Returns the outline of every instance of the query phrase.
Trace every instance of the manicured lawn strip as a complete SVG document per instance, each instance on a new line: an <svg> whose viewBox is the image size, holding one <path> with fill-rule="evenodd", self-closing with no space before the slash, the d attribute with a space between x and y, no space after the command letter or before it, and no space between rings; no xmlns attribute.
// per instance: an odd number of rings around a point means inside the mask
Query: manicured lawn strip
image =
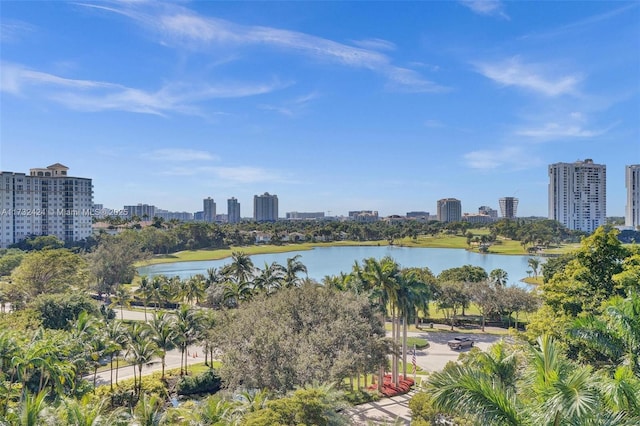
<svg viewBox="0 0 640 426"><path fill-rule="evenodd" d="M407 341L408 348L412 350L415 344L416 349L423 349L428 347L429 346L429 342L425 339L417 337L409 337L408 336Z"/></svg>

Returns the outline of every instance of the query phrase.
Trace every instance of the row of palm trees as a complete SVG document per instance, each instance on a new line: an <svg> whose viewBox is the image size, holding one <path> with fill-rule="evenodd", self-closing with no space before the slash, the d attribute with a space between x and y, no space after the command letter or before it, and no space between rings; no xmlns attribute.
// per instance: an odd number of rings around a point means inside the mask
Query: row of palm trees
<svg viewBox="0 0 640 426"><path fill-rule="evenodd" d="M162 379L165 379L165 358L168 351L178 347L181 353L181 374L188 374L188 348L199 342L205 342L206 362L212 359L215 349L212 345L213 318L211 313L183 305L173 313L156 312L148 323L136 322L128 325L119 320L107 321L82 312L68 331L53 331L40 328L27 338L9 330L0 331L0 418L8 412L11 401L24 401L44 392L53 395L73 395L80 390L83 376L92 373L95 388L98 369L107 361L110 367L110 377L111 391L117 383L120 359L124 359L134 366L134 391L136 398L141 395L143 368L158 356L162 362Z"/></svg>
<svg viewBox="0 0 640 426"><path fill-rule="evenodd" d="M121 319L124 319L124 308L130 307L132 302L137 299L143 304L145 311L145 323L147 319L147 308L153 305L155 312L160 307L172 304L185 304L192 306L203 303L210 293L220 293L218 298L213 297L213 304L221 304L225 306L236 307L241 303L250 300L254 295L263 293L271 294L281 288L297 287L308 279L306 266L299 260L300 254L287 259L285 266L275 262L265 265L263 269L255 267L250 257L242 252L233 252L231 263L221 268L211 268L207 270L207 275L197 274L183 280L179 276L169 277L162 275L151 277L141 276L137 289L133 293L124 285L118 286L110 297L111 305L119 307ZM303 279L300 274L306 275Z"/></svg>
<svg viewBox="0 0 640 426"><path fill-rule="evenodd" d="M369 258L363 260L362 264L355 262L351 273L332 277L328 276L323 279L323 283L330 287L359 294L367 294L372 304L378 307L383 323L388 316L391 321L392 330L391 347L391 369L393 383L397 386L400 379L399 362L402 358L403 369L402 374L406 379L407 373L407 344L408 324L411 318L417 319L419 311L428 312L429 301L433 298L431 289L428 283L433 277L427 268L411 268L403 269L390 257L385 257L381 259ZM378 383L380 387L383 381L384 367L379 370Z"/></svg>

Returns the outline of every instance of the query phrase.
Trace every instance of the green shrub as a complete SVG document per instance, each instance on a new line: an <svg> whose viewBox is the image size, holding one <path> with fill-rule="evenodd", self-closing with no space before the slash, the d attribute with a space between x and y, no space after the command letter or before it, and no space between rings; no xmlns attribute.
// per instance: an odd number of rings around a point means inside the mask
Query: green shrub
<svg viewBox="0 0 640 426"><path fill-rule="evenodd" d="M45 328L58 329L68 329L70 322L75 321L83 310L91 315L95 315L99 312L98 303L85 294L77 293L70 293L68 294L44 294L37 297L30 305L40 317L42 324Z"/></svg>
<svg viewBox="0 0 640 426"><path fill-rule="evenodd" d="M190 376L184 376L177 382L176 392L180 395L188 395L206 393L214 393L221 389L221 378L215 373L214 369L210 369L200 374L192 377Z"/></svg>

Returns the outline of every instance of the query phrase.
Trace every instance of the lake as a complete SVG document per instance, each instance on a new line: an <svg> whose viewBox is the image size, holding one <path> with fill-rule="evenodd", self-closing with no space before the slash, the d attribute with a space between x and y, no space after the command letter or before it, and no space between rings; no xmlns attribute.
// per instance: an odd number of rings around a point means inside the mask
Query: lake
<svg viewBox="0 0 640 426"><path fill-rule="evenodd" d="M390 246L341 246L337 247L318 247L311 250L269 254L252 255L251 258L255 266L262 269L266 263L276 262L285 266L287 258L300 254L300 261L308 268L308 277L320 281L327 275L337 275L341 272L350 273L355 260L362 264L362 259L372 257L379 259L385 256L390 256L402 267L428 267L436 276L443 270L468 264L484 268L487 272L499 268L508 272L508 282L516 284L522 279L527 277L528 263L529 256L482 254L467 251L463 249L417 248ZM186 278L199 273L206 274L206 269L214 267L218 268L231 262L230 257L220 260L181 262L158 264L138 268L138 274L152 276L158 275L177 276Z"/></svg>

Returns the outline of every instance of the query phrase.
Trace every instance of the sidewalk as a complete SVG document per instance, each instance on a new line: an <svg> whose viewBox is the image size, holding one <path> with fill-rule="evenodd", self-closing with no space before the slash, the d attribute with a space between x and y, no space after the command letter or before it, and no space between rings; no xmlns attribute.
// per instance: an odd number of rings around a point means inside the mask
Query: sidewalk
<svg viewBox="0 0 640 426"><path fill-rule="evenodd" d="M410 400L416 391L412 389L409 393L389 398L384 398L375 402L359 405L345 411L352 425L360 426L383 425L410 425L411 417L408 405Z"/></svg>

